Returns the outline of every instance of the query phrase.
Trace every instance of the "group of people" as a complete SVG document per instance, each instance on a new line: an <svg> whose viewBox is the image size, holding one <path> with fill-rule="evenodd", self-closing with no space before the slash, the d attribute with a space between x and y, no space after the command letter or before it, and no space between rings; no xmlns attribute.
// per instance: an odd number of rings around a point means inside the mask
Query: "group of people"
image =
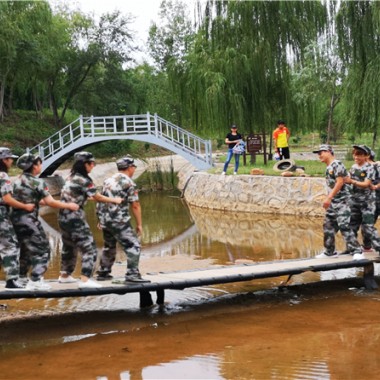
<svg viewBox="0 0 380 380"><path fill-rule="evenodd" d="M84 207L89 199L97 202L97 214L104 238L104 246L96 279L99 281L112 279L111 271L116 255L116 242L120 243L127 257L127 271L125 277L125 282L150 282L142 278L138 268L141 249L139 237L142 232L141 210L136 186L132 179L136 166L133 159L125 157L116 161L118 172L105 181L102 192L98 192L89 174L95 166L94 156L89 152L79 152L74 154L74 162L70 174L64 184L59 202L52 197L45 181L38 177L42 169L42 159L37 155L26 153L19 157L13 154L9 148L0 147L0 256L6 279L5 288L9 290L48 290L52 287L44 280L44 275L47 271L50 257L50 245L38 217L40 205L45 205L60 209L58 218L62 236L61 268L58 280L61 283L78 283L78 288L97 288L103 286L92 279L97 258L97 248L91 231L85 217ZM15 159L17 167L23 171L12 184L7 174ZM81 252L82 263L80 280L75 279L72 275L76 267L78 251ZM136 232L131 226L129 208L136 220Z"/></svg>
<svg viewBox="0 0 380 380"><path fill-rule="evenodd" d="M353 145L353 155L354 163L348 172L343 163L335 158L333 148L325 143L312 153L318 154L319 160L327 166L325 174L328 193L323 203L326 212L323 225L324 237L324 251L315 257L319 258L336 257L338 254L335 250L335 235L340 230L346 244L346 250L339 254L351 254L355 260L364 258L363 253L375 249L380 255L380 238L375 227L380 211L380 166L375 161L375 153L368 147L364 145ZM363 246L359 243L357 237L360 228L363 239Z"/></svg>
<svg viewBox="0 0 380 380"><path fill-rule="evenodd" d="M290 157L289 144L290 132L283 120L278 120L277 124L277 128L274 130L272 135L275 152L275 159L278 160L289 159ZM236 145L240 143L243 139L242 135L237 131L238 129L236 125L232 125L230 128L230 132L225 136L225 142L228 147L227 157L223 168L222 175L225 175L232 158L233 156L235 159L234 171L233 174L236 175L238 171L240 158L240 153L234 153L234 149Z"/></svg>

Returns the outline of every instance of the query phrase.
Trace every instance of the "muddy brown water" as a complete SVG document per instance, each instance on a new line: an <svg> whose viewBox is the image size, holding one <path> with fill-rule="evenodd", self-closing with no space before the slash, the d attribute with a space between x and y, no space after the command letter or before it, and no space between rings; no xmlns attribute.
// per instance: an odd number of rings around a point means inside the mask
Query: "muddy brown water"
<svg viewBox="0 0 380 380"><path fill-rule="evenodd" d="M350 269L321 273L306 273L293 277L290 287L280 286L286 277L166 292L166 306L139 310L137 295L112 295L95 297L0 301L3 307L0 311L0 379L298 379L377 379L380 368L379 352L380 348L380 291L369 292L364 289L360 269ZM141 272L198 268L213 265L276 260L314 256L323 246L322 219L316 219L223 213L189 208L174 194L158 195L143 195L144 224L143 255L141 261ZM59 236L55 233L56 215L50 212L45 218L53 251L51 264L45 278L56 278L59 271ZM97 233L90 204L88 213L98 246L102 245L101 236ZM123 255L119 252L117 267L123 270L125 265ZM342 240L338 237L338 248L343 249Z"/></svg>

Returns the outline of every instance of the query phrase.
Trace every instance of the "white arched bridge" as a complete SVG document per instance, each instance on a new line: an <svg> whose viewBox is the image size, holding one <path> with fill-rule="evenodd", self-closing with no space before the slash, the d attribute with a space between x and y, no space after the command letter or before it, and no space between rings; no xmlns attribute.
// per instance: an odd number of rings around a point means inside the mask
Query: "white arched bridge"
<svg viewBox="0 0 380 380"><path fill-rule="evenodd" d="M83 150L87 147L104 141L125 139L136 140L151 143L162 147L182 156L199 170L209 169L212 165L212 156L211 141L203 139L169 122L155 114L151 115L149 113L140 115L104 116L80 117L76 120L37 145L26 151L37 154L43 159L43 166L41 176L45 177L52 174L59 166L76 152Z"/></svg>

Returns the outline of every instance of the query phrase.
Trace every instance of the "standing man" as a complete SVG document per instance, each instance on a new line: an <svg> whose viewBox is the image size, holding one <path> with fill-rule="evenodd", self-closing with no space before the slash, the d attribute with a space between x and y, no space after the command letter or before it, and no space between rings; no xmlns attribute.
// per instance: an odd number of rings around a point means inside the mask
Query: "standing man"
<svg viewBox="0 0 380 380"><path fill-rule="evenodd" d="M278 120L277 124L277 128L274 130L273 135L274 147L275 151L279 154L280 158L280 160L285 159L290 159L289 144L290 132L286 126L284 121L282 120Z"/></svg>
<svg viewBox="0 0 380 380"><path fill-rule="evenodd" d="M324 238L324 243L325 251L315 256L321 258L336 257L335 246L335 234L340 230L343 237L346 243L346 249L345 254L358 254L360 259L362 251L354 233L351 229L350 224L350 217L351 213L350 206L350 194L348 186L345 182L345 179L348 175L346 168L341 162L335 159L333 150L330 145L324 144L312 153L317 153L320 161L326 164L326 184L329 191L327 196L323 202L323 206L326 210L323 226Z"/></svg>
<svg viewBox="0 0 380 380"><path fill-rule="evenodd" d="M104 181L102 194L109 197L121 197L123 200L120 205L102 203L97 205L97 213L99 221L99 225L103 232L104 246L100 262L97 280L101 281L112 279L111 272L116 256L116 247L117 241L121 245L127 257L127 271L125 277L126 282L142 283L151 281L142 278L138 268L141 249L141 245L139 239L142 233L142 223L141 208L136 185L132 180L136 167L133 159L125 157L116 161L117 168L119 172ZM135 232L130 222L131 217L128 210L130 209L136 221L136 230Z"/></svg>

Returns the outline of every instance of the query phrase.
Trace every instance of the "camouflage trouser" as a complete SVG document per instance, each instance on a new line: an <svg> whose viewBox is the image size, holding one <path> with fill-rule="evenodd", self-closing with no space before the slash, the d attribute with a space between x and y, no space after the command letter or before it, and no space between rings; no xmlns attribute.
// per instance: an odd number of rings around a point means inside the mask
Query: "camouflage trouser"
<svg viewBox="0 0 380 380"><path fill-rule="evenodd" d="M324 234L324 246L326 250L326 253L332 255L335 250L335 234L340 231L345 241L347 251L351 253L361 252L360 246L350 226L350 208L347 201L341 201L339 202L332 202L328 209L327 209L323 226Z"/></svg>
<svg viewBox="0 0 380 380"><path fill-rule="evenodd" d="M127 257L127 275L139 273L138 267L141 250L141 245L136 233L129 222L123 224L109 223L103 228L104 246L100 262L100 268L98 272L101 275L110 273L116 257L116 247L117 241L121 245Z"/></svg>
<svg viewBox="0 0 380 380"><path fill-rule="evenodd" d="M368 242L370 247L372 246L376 251L380 251L380 238L378 234L377 230L374 226L376 206L375 197L360 198L352 197L351 202L351 220L350 225L356 236L360 227L362 232L364 242Z"/></svg>
<svg viewBox="0 0 380 380"><path fill-rule="evenodd" d="M20 247L20 276L26 276L31 267L31 279L35 281L39 280L44 274L47 271L50 257L50 247L48 239L38 218L37 212L31 212L33 213L21 214L15 213L11 216L14 227Z"/></svg>
<svg viewBox="0 0 380 380"><path fill-rule="evenodd" d="M83 211L83 215L80 219L75 215L63 216L59 215L59 224L61 231L63 245L61 255L61 272L64 272L70 275L74 272L78 254L78 250L80 250L82 255L82 263L81 274L87 277L91 277L92 276L97 256L97 248L91 231L89 226L85 220L85 215Z"/></svg>
<svg viewBox="0 0 380 380"><path fill-rule="evenodd" d="M375 225L377 221L380 214L380 192L378 189L376 192L375 208L374 221L373 225L374 223ZM372 248L371 237L366 235L362 227L363 244L365 248Z"/></svg>
<svg viewBox="0 0 380 380"><path fill-rule="evenodd" d="M15 231L12 224L6 207L0 205L0 255L2 263L2 266L5 272L6 280L14 279L18 278L19 274L19 247Z"/></svg>

